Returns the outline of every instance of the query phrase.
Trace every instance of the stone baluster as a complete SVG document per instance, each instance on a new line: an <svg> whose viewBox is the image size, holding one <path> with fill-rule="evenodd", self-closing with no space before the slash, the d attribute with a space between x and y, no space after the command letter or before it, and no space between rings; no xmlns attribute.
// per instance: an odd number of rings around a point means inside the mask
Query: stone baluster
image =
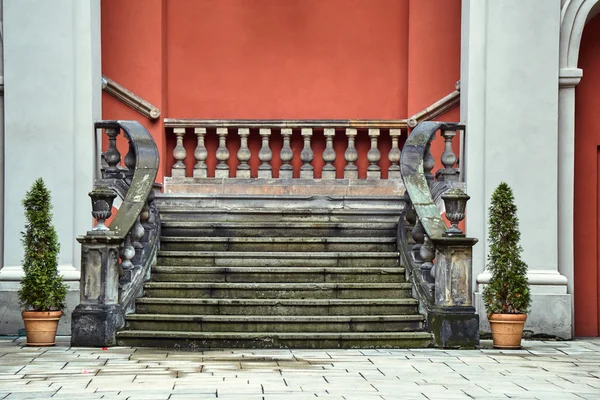
<svg viewBox="0 0 600 400"><path fill-rule="evenodd" d="M236 177L242 179L247 179L251 178L251 172L250 167L248 163L251 157L251 154L248 145L248 137L250 133L249 128L238 128L238 134L240 138L240 147L237 153L238 160L240 162L237 169Z"/></svg>
<svg viewBox="0 0 600 400"><path fill-rule="evenodd" d="M380 135L380 129L369 129L368 134L370 138L371 142L371 148L367 154L367 158L370 163L369 167L367 169L367 179L381 179L381 170L378 164L381 158L381 154L378 148L378 139Z"/></svg>
<svg viewBox="0 0 600 400"><path fill-rule="evenodd" d="M423 166L424 174L428 184L430 188L434 180L434 176L433 176L432 172L431 172L435 164L435 162L434 158L431 153L430 148L430 146L431 142L427 144L425 154L423 158Z"/></svg>
<svg viewBox="0 0 600 400"><path fill-rule="evenodd" d="M132 243L131 236L131 232L126 235L123 243L120 250L121 262L122 274L121 272L120 283L126 283L131 281L134 267L132 260L135 255L135 249Z"/></svg>
<svg viewBox="0 0 600 400"><path fill-rule="evenodd" d="M271 128L260 128L259 133L261 137L262 143L261 149L259 151L258 157L262 164L258 168L258 178L272 178L272 168L270 164L272 157L272 152L269 144L269 140L271 133Z"/></svg>
<svg viewBox="0 0 600 400"><path fill-rule="evenodd" d="M388 170L388 179L401 179L400 166L399 164L401 156L401 152L399 148L399 139L401 135L401 129L391 129L389 131L392 143L391 148L388 154L388 158L390 162L390 166Z"/></svg>
<svg viewBox="0 0 600 400"><path fill-rule="evenodd" d="M414 228L416 222L417 216L413 206L409 195L407 190L404 195L405 207L405 223L403 229L407 229L406 230ZM414 245L415 243L411 233L406 235L408 244ZM399 223L399 229L401 228Z"/></svg>
<svg viewBox="0 0 600 400"><path fill-rule="evenodd" d="M125 177L128 183L130 183L135 171L136 162L136 158L135 149L132 141L129 139L129 148L127 153L124 158L124 163L127 168L125 172Z"/></svg>
<svg viewBox="0 0 600 400"><path fill-rule="evenodd" d="M333 141L335 134L335 128L324 128L324 134L326 141L326 146L323 152L323 160L325 164L322 169L322 179L336 179L336 169L333 163L336 159L336 153L333 147Z"/></svg>
<svg viewBox="0 0 600 400"><path fill-rule="evenodd" d="M131 234L132 244L136 251L143 248L141 241L143 239L145 232L145 230L142 224L141 215L141 213L136 220L131 230Z"/></svg>
<svg viewBox="0 0 600 400"><path fill-rule="evenodd" d="M458 181L459 177L459 173L458 169L453 167L457 161L457 157L454 152L452 148L452 142L456 134L456 130L451 129L449 130L444 129L441 133L445 141L445 145L444 150L441 157L441 162L444 168L439 169L436 174L436 179L444 181Z"/></svg>
<svg viewBox="0 0 600 400"><path fill-rule="evenodd" d="M131 230L131 238L133 249L134 247L135 254L131 261L136 266L140 264L142 253L143 247L142 241L145 234L145 230L142 223L140 214L136 220Z"/></svg>
<svg viewBox="0 0 600 400"><path fill-rule="evenodd" d="M216 167L215 174L215 178L229 178L229 167L227 163L229 156L229 151L226 145L226 139L228 132L228 128L217 128L217 133L219 140L219 144L218 148L216 152L216 158L219 163Z"/></svg>
<svg viewBox="0 0 600 400"><path fill-rule="evenodd" d="M174 133L176 137L176 145L173 151L173 158L177 161L173 164L171 173L172 177L185 177L186 172L186 168L184 162L187 155L186 150L183 144L183 138L186 133L185 128L174 128Z"/></svg>
<svg viewBox="0 0 600 400"><path fill-rule="evenodd" d="M344 154L345 160L347 164L344 169L344 179L358 179L358 168L355 164L358 159L358 153L355 147L355 139L357 135L357 129L353 128L346 128L346 135L348 139L348 143L347 148Z"/></svg>
<svg viewBox="0 0 600 400"><path fill-rule="evenodd" d="M193 129L197 137L197 146L194 152L194 156L196 160L193 172L193 177L202 178L207 178L207 167L206 162L208 155L207 150L205 146L205 136L207 131L206 128L198 127Z"/></svg>
<svg viewBox="0 0 600 400"><path fill-rule="evenodd" d="M105 132L109 139L108 144L108 149L104 152L103 157L106 162L108 166L105 170L104 177L107 178L122 178L122 173L119 167L121 160L121 155L116 146L116 139L120 133L120 129L116 128L105 128Z"/></svg>
<svg viewBox="0 0 600 400"><path fill-rule="evenodd" d="M420 267L424 281L428 283L434 283L434 276L435 272L431 273L434 266L433 261L435 257L435 247L427 234L424 234L424 241L420 249L420 254L423 260L423 262Z"/></svg>
<svg viewBox="0 0 600 400"><path fill-rule="evenodd" d="M424 237L425 233L424 229L420 220L414 224L411 233L411 235L414 241L412 248L413 258L415 263L419 264L423 263L423 259L421 256L420 250L424 242Z"/></svg>
<svg viewBox="0 0 600 400"><path fill-rule="evenodd" d="M293 179L293 168L291 164L290 164L293 158L293 152L290 143L292 132L291 128L281 128L281 134L283 138L283 144L282 148L280 152L280 157L282 164L280 168L279 175L280 179Z"/></svg>
<svg viewBox="0 0 600 400"><path fill-rule="evenodd" d="M314 169L311 163L314 159L314 155L313 151L311 147L311 137L313 132L312 128L302 128L301 132L304 142L304 146L300 154L300 158L303 163L300 170L300 178L307 179L314 179Z"/></svg>

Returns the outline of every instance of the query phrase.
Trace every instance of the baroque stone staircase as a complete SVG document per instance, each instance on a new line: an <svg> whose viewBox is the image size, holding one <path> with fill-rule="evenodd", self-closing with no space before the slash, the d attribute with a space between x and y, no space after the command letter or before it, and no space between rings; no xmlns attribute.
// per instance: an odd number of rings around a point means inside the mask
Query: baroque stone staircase
<svg viewBox="0 0 600 400"><path fill-rule="evenodd" d="M424 331L424 317L418 313L418 301L412 297L411 284L406 282L404 269L399 263L396 241L397 222L403 205L401 196L362 197L358 196L256 195L207 195L165 195L156 199L162 222L161 244L156 265L152 269L151 279L145 284L143 297L137 299L135 313L127 315L126 328L118 333L118 343L125 345L183 348L265 347L284 348L368 348L425 347L431 344L431 334Z"/></svg>

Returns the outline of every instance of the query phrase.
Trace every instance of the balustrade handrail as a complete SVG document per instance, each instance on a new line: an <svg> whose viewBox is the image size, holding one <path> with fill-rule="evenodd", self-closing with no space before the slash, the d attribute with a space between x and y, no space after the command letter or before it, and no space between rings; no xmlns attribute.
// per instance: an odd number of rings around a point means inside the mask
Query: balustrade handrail
<svg viewBox="0 0 600 400"><path fill-rule="evenodd" d="M419 124L411 133L407 139L401 152L401 157L400 164L401 174L404 184L417 215L422 224L425 231L431 239L442 238L447 228L443 220L431 194L430 187L424 172L423 162L429 145L438 130L443 129L457 129L463 126L456 124L452 124L441 122L435 122L427 121Z"/></svg>
<svg viewBox="0 0 600 400"><path fill-rule="evenodd" d="M78 346L107 346L116 344L116 332L123 327L125 314L134 311L135 299L142 295L144 282L149 278L151 267L155 261L159 244L160 220L154 200L153 188L158 171L159 159L157 147L148 131L137 121L101 121L94 125L95 130L103 129L108 138L108 149L101 155L106 164L102 171L102 177L96 180L94 190L89 194L92 200L92 215L99 223L85 235L76 238L82 245L80 293L80 304L73 310L71 328L71 343ZM123 159L125 167L121 166L121 155L117 147L117 138L122 130L129 143L129 150ZM111 216L113 199L119 195L123 200L109 228L103 222Z"/></svg>
<svg viewBox="0 0 600 400"><path fill-rule="evenodd" d="M337 179L339 183L350 180L363 179L364 175L371 181L385 179L386 171L388 180L400 179L400 146L402 134L408 130L407 120L284 120L276 119L268 120L228 119L165 119L165 127L173 132L176 141L173 151L174 164L171 169L171 176L164 182L182 182L181 178L189 177L186 165L192 160L187 159L189 147L184 144L184 137L193 130L195 136L196 146L193 152L194 162L192 178L274 179L313 179L321 173L321 179L332 182ZM218 164L209 170L207 162L209 158L208 149L206 145L209 132L211 136L216 133L218 146L210 158L216 159ZM326 147L320 152L315 150L315 142L321 139L314 132L322 132ZM255 130L259 133L261 146L258 152L255 146L249 144L253 139ZM278 157L274 157L274 149L272 144L276 142L277 134L282 139ZM292 141L292 136L300 133L302 138L302 146L301 150ZM342 153L334 143L341 139L346 141L346 150ZM385 141L390 145L386 154L382 154L379 145ZM240 142L237 151L233 152L230 144L232 140ZM253 150L261 163L258 167L252 163ZM230 170L229 162L232 157L237 161L235 170ZM359 152L367 139L370 145L368 151ZM359 165L363 166L366 160L369 164L365 171L361 170L359 178ZM302 163L301 167L295 166L294 157L299 158ZM346 161L342 171L339 159ZM343 129L346 135L340 136L336 135ZM323 160L315 161L316 154ZM387 171L380 166L381 160Z"/></svg>
<svg viewBox="0 0 600 400"><path fill-rule="evenodd" d="M95 124L95 129L109 128L122 129L125 135L128 139L133 147L135 155L135 168L131 182L122 204L110 225L111 236L117 237L123 239L131 229L145 204L154 184L158 171L159 159L157 146L148 131L138 121L120 121L102 121Z"/></svg>
<svg viewBox="0 0 600 400"><path fill-rule="evenodd" d="M321 120L317 119L298 120L282 119L183 119L165 118L164 123L166 128L188 128L198 126L209 128L223 127L230 128L335 128L347 128L366 129L370 128L397 129L408 128L408 123L406 119L394 120L366 119L359 119L355 120L351 119L344 120L326 119Z"/></svg>
<svg viewBox="0 0 600 400"><path fill-rule="evenodd" d="M472 303L472 247L478 240L466 237L457 225L464 217L466 203L469 198L456 184L461 174L455 166L458 160L452 148L452 142L458 131L465 132L462 124L438 122L421 122L412 132L406 141L401 152L400 169L405 188L406 210L398 225L398 247L413 285L414 292L419 301L420 309L427 317L427 329L433 333L435 343L442 347L473 347L479 343L479 326L478 317ZM432 172L435 162L430 150L431 142L439 130L446 144L441 159L442 166L434 176ZM447 227L431 193L433 187L438 191L447 191L441 196L445 203L446 215L452 226ZM414 242L410 246L408 228L412 227L410 235Z"/></svg>

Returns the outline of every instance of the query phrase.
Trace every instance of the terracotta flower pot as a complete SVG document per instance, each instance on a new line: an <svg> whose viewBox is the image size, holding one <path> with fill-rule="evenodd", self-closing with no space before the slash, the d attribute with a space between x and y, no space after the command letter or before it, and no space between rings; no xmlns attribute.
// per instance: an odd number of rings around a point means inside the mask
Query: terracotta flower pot
<svg viewBox="0 0 600 400"><path fill-rule="evenodd" d="M524 326L527 316L526 314L492 314L488 316L492 333L493 343L493 348L510 349L519 349L521 346L521 340Z"/></svg>
<svg viewBox="0 0 600 400"><path fill-rule="evenodd" d="M59 320L62 315L62 311L23 311L22 316L25 326L28 346L51 346L55 345L55 339Z"/></svg>

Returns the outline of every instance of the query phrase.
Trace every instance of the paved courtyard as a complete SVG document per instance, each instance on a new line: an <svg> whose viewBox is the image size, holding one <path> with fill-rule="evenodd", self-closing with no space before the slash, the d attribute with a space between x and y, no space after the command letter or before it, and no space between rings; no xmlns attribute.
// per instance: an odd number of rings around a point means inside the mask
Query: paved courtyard
<svg viewBox="0 0 600 400"><path fill-rule="evenodd" d="M425 349L373 350L218 350L192 352L121 347L107 348L70 348L67 337L59 338L56 348L30 348L25 346L23 338L0 338L0 399L199 399L290 400L315 398L356 400L425 399L600 399L600 339L580 340L569 342L541 341L525 341L523 349L516 351L492 350L490 341L483 341L482 349L466 351Z"/></svg>

